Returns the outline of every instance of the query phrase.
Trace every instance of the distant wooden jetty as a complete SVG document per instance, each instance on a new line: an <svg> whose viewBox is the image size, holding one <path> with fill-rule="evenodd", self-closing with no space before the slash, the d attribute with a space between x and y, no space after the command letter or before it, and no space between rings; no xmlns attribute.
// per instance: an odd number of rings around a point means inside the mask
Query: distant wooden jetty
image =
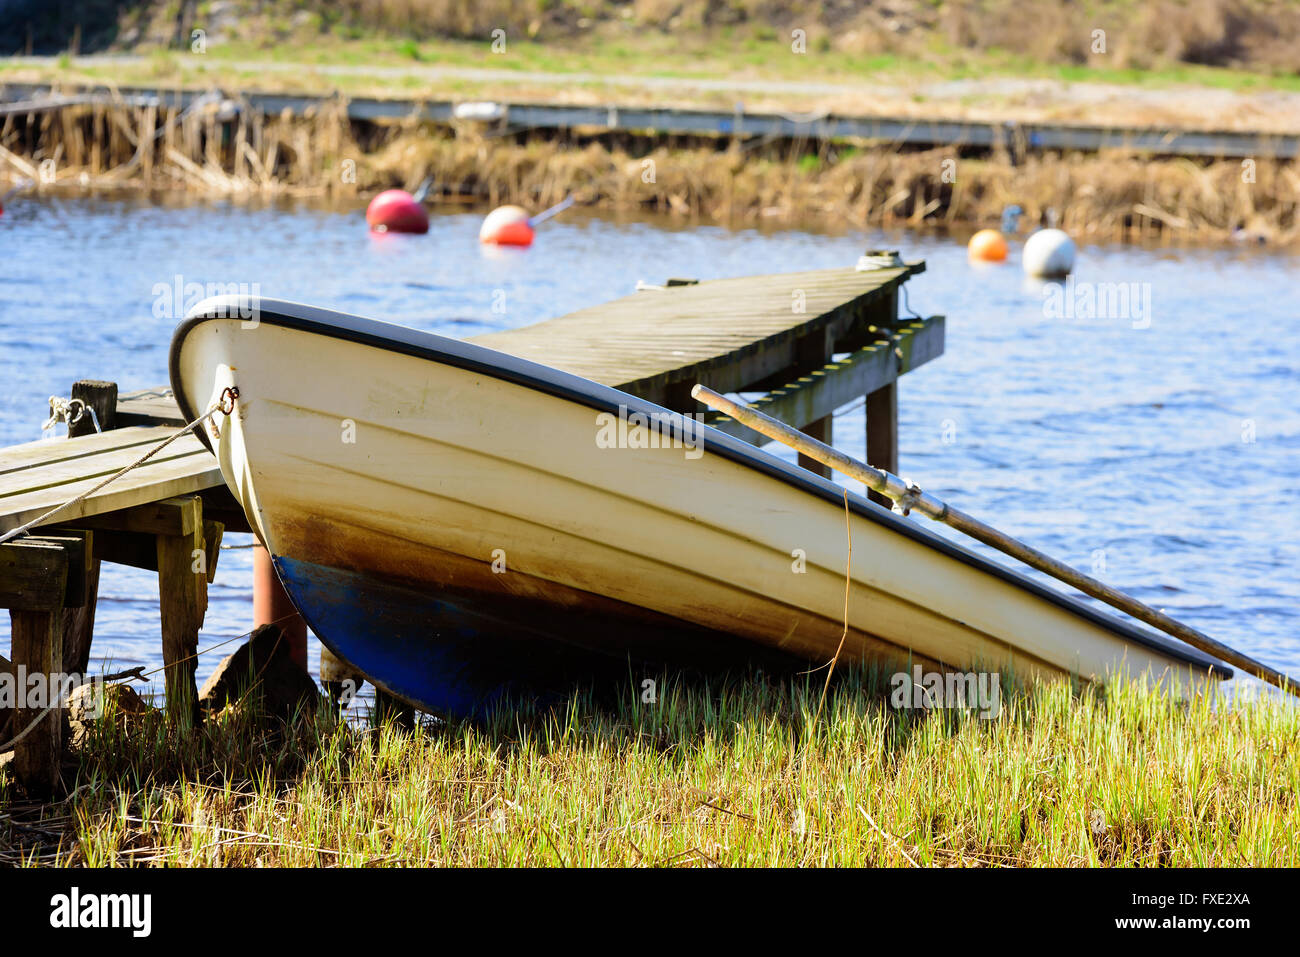
<svg viewBox="0 0 1300 957"><path fill-rule="evenodd" d="M247 519L227 489L214 456L190 433L101 489L102 481L131 465L186 424L166 387L120 395L112 382L81 381L70 396L91 410L69 427L69 438L28 443L0 450L0 535L35 521L30 533L0 546L0 607L9 608L13 626L13 665L31 674L82 674L88 670L100 566L105 560L158 572L165 685L169 713L179 722L195 720L197 642L224 532L251 532ZM829 443L834 412L861 396L865 400L868 459L879 467L897 471L897 379L944 352L944 317L899 317L902 284L926 268L887 251L868 255L858 267L705 281L669 280L662 286L643 286L627 297L519 329L483 335L474 341L610 385L680 412L702 411L689 392L698 381L727 392L764 394L755 403L769 413ZM51 708L18 709L10 731L19 736L14 759L18 777L32 794L51 794L57 782L62 720L56 700ZM767 441L727 418L708 417L712 425L752 441ZM800 462L826 475L823 465Z"/></svg>
<svg viewBox="0 0 1300 957"><path fill-rule="evenodd" d="M1016 154L1042 150L1075 151L1127 150L1163 156L1292 159L1300 155L1300 135L1231 130L1203 130L1094 124L968 120L840 114L818 111L804 115L743 109L719 110L628 104L557 104L532 102L428 100L301 94L246 91L238 97L247 107L267 115L301 116L342 101L349 120L363 123L411 121L445 124L466 120L496 124L505 129L589 130L647 132L684 136L751 137L782 140L871 141L921 147L948 146L978 150L1005 149ZM214 90L92 87L69 93L46 84L4 83L0 117L56 112L71 106L115 103L157 109L186 109L202 98L212 98Z"/></svg>

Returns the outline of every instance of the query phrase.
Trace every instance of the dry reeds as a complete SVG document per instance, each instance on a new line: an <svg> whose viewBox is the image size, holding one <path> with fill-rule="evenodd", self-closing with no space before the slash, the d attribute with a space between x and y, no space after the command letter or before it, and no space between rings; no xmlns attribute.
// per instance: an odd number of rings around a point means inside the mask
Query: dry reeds
<svg viewBox="0 0 1300 957"><path fill-rule="evenodd" d="M681 140L596 133L558 135L541 132L507 135L468 123L451 128L414 123L366 124L349 122L342 100L324 102L304 115L266 116L243 103L212 98L182 111L114 102L76 105L22 119L9 116L0 132L0 167L37 181L41 188L173 190L230 197L278 195L344 198L432 178L444 199L545 208L572 194L583 204L615 209L655 211L737 225L761 221L841 227L896 226L964 228L996 221L1005 205L1018 203L1033 223L1054 209L1064 229L1081 238L1216 241L1237 235L1288 245L1300 241L1300 168L1294 161L1156 158L1130 153L1031 153L1016 163L1007 153L961 156L949 147L917 151L888 144L860 145L751 141Z"/></svg>
<svg viewBox="0 0 1300 957"><path fill-rule="evenodd" d="M352 191L355 181L346 162L355 152L343 103L326 101L302 116L267 116L240 101L207 97L184 109L131 105L119 100L72 105L23 117L8 116L0 131L0 167L32 180L41 190L65 187L96 189L179 190L206 195L236 196L257 194L330 195Z"/></svg>

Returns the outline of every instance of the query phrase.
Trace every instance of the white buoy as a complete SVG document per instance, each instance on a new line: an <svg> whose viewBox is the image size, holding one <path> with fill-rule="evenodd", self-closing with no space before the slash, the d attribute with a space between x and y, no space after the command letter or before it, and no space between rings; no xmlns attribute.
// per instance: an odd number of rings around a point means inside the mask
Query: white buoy
<svg viewBox="0 0 1300 957"><path fill-rule="evenodd" d="M485 218L481 226L479 237L481 243L527 247L532 244L534 233L527 211L517 205L505 205L492 210Z"/></svg>
<svg viewBox="0 0 1300 957"><path fill-rule="evenodd" d="M1023 268L1028 275L1038 278L1057 279L1065 278L1072 270L1075 262L1076 248L1075 244L1065 232L1056 228L1045 228L1032 233L1026 241L1022 253Z"/></svg>

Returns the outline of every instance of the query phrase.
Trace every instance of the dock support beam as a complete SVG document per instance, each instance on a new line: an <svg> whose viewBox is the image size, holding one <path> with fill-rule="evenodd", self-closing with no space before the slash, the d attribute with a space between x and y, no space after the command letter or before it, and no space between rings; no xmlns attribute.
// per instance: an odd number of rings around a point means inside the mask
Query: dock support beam
<svg viewBox="0 0 1300 957"><path fill-rule="evenodd" d="M103 561L156 571L158 575L165 689L169 716L186 728L197 719L196 661L197 637L207 609L207 586L215 576L224 524L204 518L202 499L196 495L167 499L113 512L75 520L70 526L94 530L94 566ZM77 644L78 653L88 660L90 647L88 632L84 645ZM88 575L86 581L87 603L93 602L95 595ZM77 670L86 670L82 660ZM86 618L93 624L93 613Z"/></svg>
<svg viewBox="0 0 1300 957"><path fill-rule="evenodd" d="M205 616L207 601L207 557L200 499L196 496L159 503L175 514L175 528L160 529L156 536L156 556L158 569L166 700L169 717L181 727L189 727L198 722L198 704L195 678L198 634Z"/></svg>
<svg viewBox="0 0 1300 957"><path fill-rule="evenodd" d="M898 415L897 382L895 381L868 394L865 409L867 462L874 467L898 474ZM868 497L873 501L887 508L893 508L893 502L880 493L868 490Z"/></svg>
<svg viewBox="0 0 1300 957"><path fill-rule="evenodd" d="M834 348L834 336L829 326L802 337L797 346L797 370L800 375L805 375L821 368L832 359ZM833 412L818 419L799 426L800 430L811 437L829 445L833 445ZM828 479L832 479L832 470L811 458L799 454L797 461L799 466Z"/></svg>
<svg viewBox="0 0 1300 957"><path fill-rule="evenodd" d="M32 798L47 798L53 795L60 774L63 720L57 678L63 674L61 620L62 606L43 610L10 609L13 665L16 675L44 675L47 680L46 694L53 697L42 706L15 708L11 731L17 738L37 719L40 723L15 744L14 768L16 778ZM26 693L26 688L14 688L20 698ZM46 707L50 707L49 713L40 718Z"/></svg>
<svg viewBox="0 0 1300 957"><path fill-rule="evenodd" d="M828 415L803 427L799 430L809 436L828 445L833 445L833 415ZM815 460L800 453L796 461L800 467L816 473L828 479L832 478L832 472L830 468Z"/></svg>
<svg viewBox="0 0 1300 957"><path fill-rule="evenodd" d="M64 607L81 605L85 599L82 584L92 545L89 535L70 534L40 538L29 538L0 545L0 606L10 609L12 667L15 675L13 713L6 735L14 736L14 776L31 798L45 799L54 795L60 780L63 740L62 694L66 691L62 626Z"/></svg>
<svg viewBox="0 0 1300 957"><path fill-rule="evenodd" d="M88 669L97 603L97 597L101 566L101 559L93 556L85 569L84 586L87 601L79 607L64 610L62 623L64 667L71 673L84 674ZM72 385L70 399L83 401L87 409L94 410L94 418L87 411L77 422L68 424L68 438L96 434L96 422L102 432L116 428L117 383L97 380L80 380Z"/></svg>

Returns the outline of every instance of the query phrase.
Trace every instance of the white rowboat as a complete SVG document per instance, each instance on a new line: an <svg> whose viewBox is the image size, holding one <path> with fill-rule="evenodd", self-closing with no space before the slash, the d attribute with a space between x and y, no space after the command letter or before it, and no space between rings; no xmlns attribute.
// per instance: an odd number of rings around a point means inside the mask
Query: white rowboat
<svg viewBox="0 0 1300 957"><path fill-rule="evenodd" d="M235 413L210 419L203 435L298 608L323 643L381 687L429 711L476 714L502 696L573 681L590 661L657 663L738 668L752 660L829 661L844 631L846 535L853 535L848 632L841 659L905 668L1010 670L1018 676L1102 681L1119 674L1142 675L1187 689L1231 672L1200 653L1100 611L949 541L850 492L848 530L842 488L734 438L612 388L469 343L293 303L221 297L201 303L177 329L170 354L173 389L188 420L207 411L229 386L239 389Z"/></svg>

